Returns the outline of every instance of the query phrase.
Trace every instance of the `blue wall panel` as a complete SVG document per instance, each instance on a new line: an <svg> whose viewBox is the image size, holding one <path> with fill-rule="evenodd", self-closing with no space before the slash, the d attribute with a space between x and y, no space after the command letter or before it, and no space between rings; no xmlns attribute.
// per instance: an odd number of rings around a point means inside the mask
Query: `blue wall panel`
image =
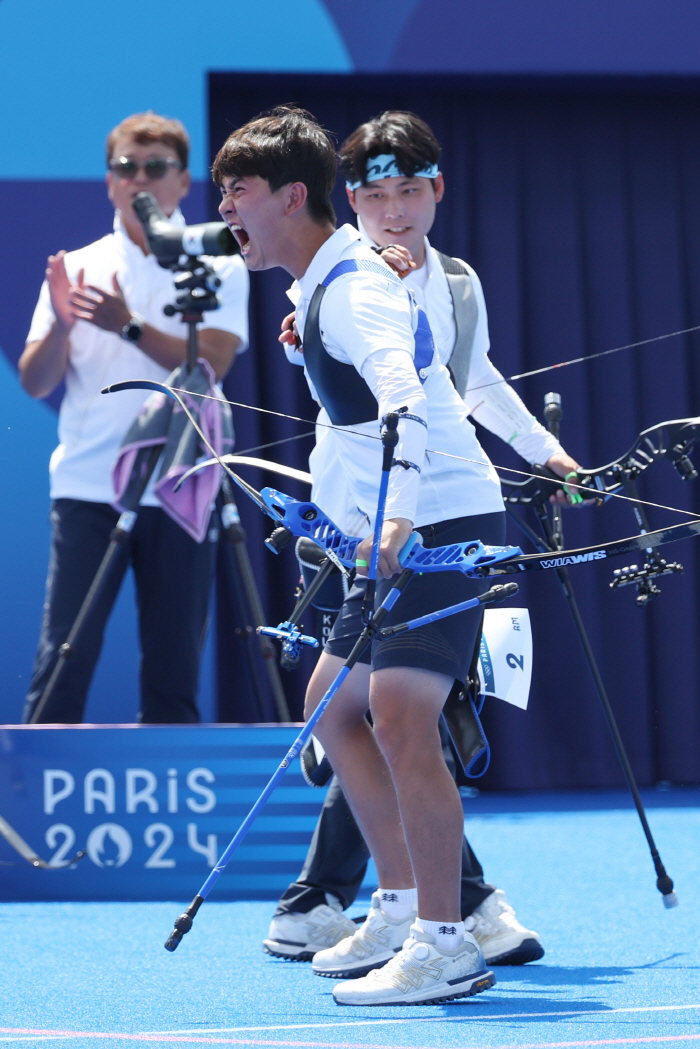
<svg viewBox="0 0 700 1049"><path fill-rule="evenodd" d="M298 733L298 726L141 726L100 728L84 727L0 727L0 812L41 857L57 863L87 847L88 855L71 869L52 871L8 865L19 856L0 838L0 900L191 900ZM292 765L215 889L212 899L276 898L299 873L326 792L306 785L297 762Z"/></svg>
<svg viewBox="0 0 700 1049"><path fill-rule="evenodd" d="M342 36L320 0L295 0L293 8L284 0L262 0L251 6L232 0L200 0L195 6L187 0L122 0L117 4L96 4L90 0L64 0L59 4L48 4L43 0L2 0L0 14L0 178L100 178L104 170L104 140L110 129L128 114L151 108L184 121L193 143L192 172L198 179L206 175L206 69L350 71L351 64Z"/></svg>
<svg viewBox="0 0 700 1049"><path fill-rule="evenodd" d="M413 4L404 24L395 23L397 30L387 64L388 69L421 72L467 72L481 74L555 74L614 75L637 74L686 75L700 72L700 9L694 0L562 0L422 0ZM347 37L353 59L357 53L348 31ZM342 5L344 0L327 0L332 9ZM359 59L357 68L366 68Z"/></svg>

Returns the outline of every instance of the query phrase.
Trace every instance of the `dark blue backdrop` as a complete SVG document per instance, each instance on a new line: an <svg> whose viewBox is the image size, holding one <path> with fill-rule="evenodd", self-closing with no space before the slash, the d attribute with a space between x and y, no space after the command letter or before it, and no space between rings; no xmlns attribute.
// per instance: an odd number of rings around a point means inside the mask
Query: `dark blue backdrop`
<svg viewBox="0 0 700 1049"><path fill-rule="evenodd" d="M506 375L700 324L700 80L482 79L454 76L342 76L213 74L210 78L210 143L214 153L231 129L266 107L291 100L308 107L341 140L356 124L386 107L408 108L429 121L443 144L447 195L439 210L432 241L443 250L469 260L481 275L489 308L493 359ZM700 775L696 618L697 550L690 541L672 552L686 567L685 576L663 583L663 594L642 612L633 605L633 593L609 591L610 567L591 565L574 570L574 584L639 781L696 782ZM505 789L619 785L622 778L556 580L544 574L527 580L521 593L533 616L536 653L531 705L527 713L493 702L485 715L495 754L483 785ZM642 428L699 412L698 337L682 337L517 384L531 410L540 414L544 393L554 388L564 397L564 445L586 466L602 465L626 451ZM280 318L287 312L286 276L277 271L254 276L252 283L252 352L241 358L225 387L231 399L313 419L315 414L299 370L287 366L276 341ZM288 613L295 574L291 555L276 560L260 548L266 524L247 505L240 507L252 539L250 546L272 620ZM252 715L242 706L241 663L231 655L229 602L222 586L219 613L219 692L222 717L244 720ZM569 547L632 534L635 524L627 507L566 512L565 527ZM238 408L235 413L239 450L303 433L309 427ZM642 496L675 507L698 510L698 488L681 482L670 465L661 464L644 476ZM302 439L266 452L291 465L305 467L311 441ZM486 434L484 443L496 464L523 465L504 445ZM684 519L668 511L651 510L652 525ZM298 712L303 680L287 679ZM340 220L350 219L340 184L336 196Z"/></svg>

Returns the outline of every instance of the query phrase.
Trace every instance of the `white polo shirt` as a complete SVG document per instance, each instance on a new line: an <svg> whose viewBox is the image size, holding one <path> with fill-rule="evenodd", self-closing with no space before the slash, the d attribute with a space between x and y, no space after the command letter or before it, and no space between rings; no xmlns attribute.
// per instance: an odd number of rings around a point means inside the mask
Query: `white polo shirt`
<svg viewBox="0 0 700 1049"><path fill-rule="evenodd" d="M503 510L498 478L477 440L466 409L437 354L422 387L414 368L416 310L408 293L388 273L386 282L369 273L359 272L340 276L327 288L320 309L319 322L324 345L333 358L355 366L379 401L379 415L406 405L428 425L403 420L399 428L400 442L394 457L419 464L422 472L393 468L385 513L390 517L407 517L417 526L459 517ZM377 421L325 430L310 460L314 483L312 498L342 528L352 534L365 534L374 520L382 460ZM356 228L345 224L318 250L302 279L294 284L288 295L296 307L296 324L302 340L308 306L317 287L340 260L354 258L379 259L362 241Z"/></svg>
<svg viewBox="0 0 700 1049"><path fill-rule="evenodd" d="M59 444L50 459L51 497L111 503L114 497L110 471L122 441L147 396L143 391L128 391L102 396L100 390L109 384L130 379L165 380L170 373L133 344L86 321L78 320L70 332L68 365L65 377L66 391L59 410ZM168 334L186 339L187 327L178 315L167 318L162 308L175 299L172 271L161 268L153 254L147 255L129 238L117 213L114 224L114 232L85 247L67 254L64 261L69 279L76 284L79 271L84 269L84 282L113 293L112 277L115 272L130 311L139 314L151 325ZM227 331L241 338L240 353L248 346L248 270L239 256L210 259L222 283L218 293L222 307L205 313L202 327ZM47 282L43 283L26 342L44 338L55 321ZM159 506L158 500L148 490L141 504ZM186 225L179 209L169 218L173 225Z"/></svg>

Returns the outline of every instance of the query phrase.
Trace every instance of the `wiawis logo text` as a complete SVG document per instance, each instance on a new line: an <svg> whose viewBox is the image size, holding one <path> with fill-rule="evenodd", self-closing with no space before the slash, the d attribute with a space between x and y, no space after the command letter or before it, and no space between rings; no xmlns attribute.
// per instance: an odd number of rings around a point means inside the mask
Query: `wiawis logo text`
<svg viewBox="0 0 700 1049"><path fill-rule="evenodd" d="M577 555L569 555L561 557L546 559L541 562L542 568L556 568L578 563L589 562L593 560L605 558L607 555L605 550L600 550Z"/></svg>

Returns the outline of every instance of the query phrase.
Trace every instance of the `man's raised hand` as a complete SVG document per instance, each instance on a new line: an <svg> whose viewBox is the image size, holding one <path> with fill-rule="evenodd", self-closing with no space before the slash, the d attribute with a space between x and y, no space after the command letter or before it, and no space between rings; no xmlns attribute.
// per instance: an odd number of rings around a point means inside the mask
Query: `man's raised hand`
<svg viewBox="0 0 700 1049"><path fill-rule="evenodd" d="M292 312L283 319L281 326L281 333L277 340L281 343L296 347L299 351L302 349L295 322L295 312Z"/></svg>
<svg viewBox="0 0 700 1049"><path fill-rule="evenodd" d="M381 258L390 265L393 270L403 279L411 270L416 268L416 265L409 250L401 245L391 244L379 251Z"/></svg>
<svg viewBox="0 0 700 1049"><path fill-rule="evenodd" d="M70 304L71 284L66 271L65 264L66 250L61 250L54 256L49 256L45 274L49 289L52 307L60 326L66 329L71 329L76 320ZM79 280L81 279L83 271L81 270Z"/></svg>
<svg viewBox="0 0 700 1049"><path fill-rule="evenodd" d="M77 285L70 288L69 301L74 318L84 320L105 330L120 334L130 319L131 312L126 304L123 293L118 282L116 274L112 276L113 294L95 286L82 284L82 272Z"/></svg>

